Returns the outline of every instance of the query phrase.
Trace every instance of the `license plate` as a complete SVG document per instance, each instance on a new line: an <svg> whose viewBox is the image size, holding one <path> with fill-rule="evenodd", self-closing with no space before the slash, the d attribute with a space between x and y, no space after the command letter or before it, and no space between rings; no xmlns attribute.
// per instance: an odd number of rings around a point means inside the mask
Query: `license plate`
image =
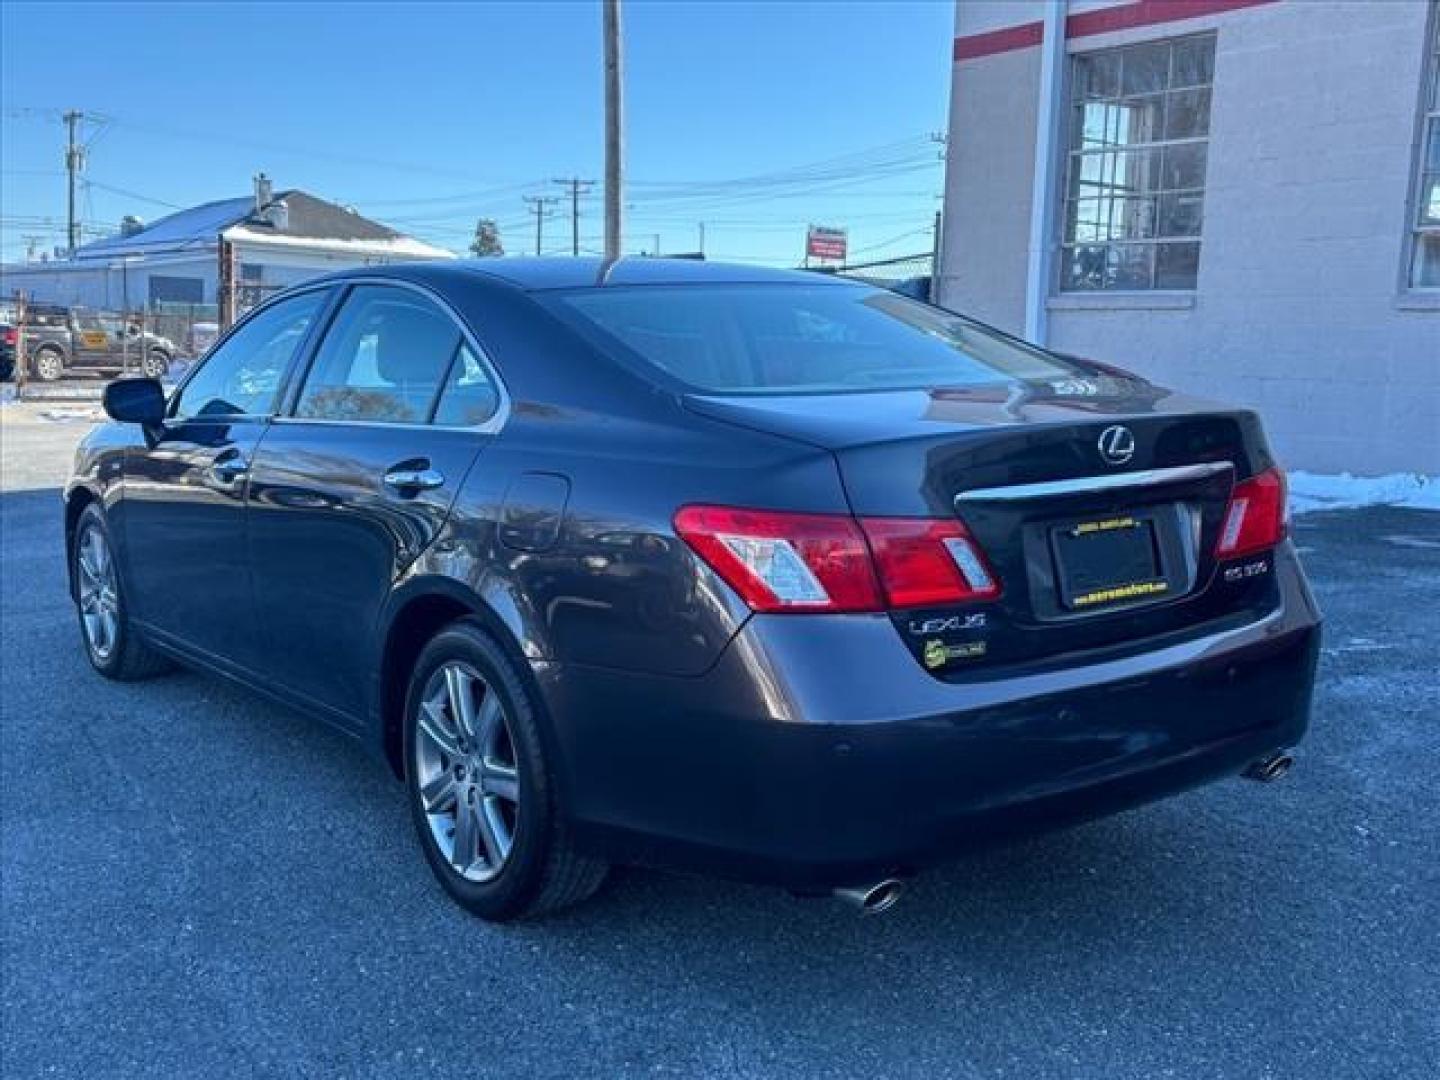
<svg viewBox="0 0 1440 1080"><path fill-rule="evenodd" d="M1056 561L1060 600L1071 610L1090 610L1159 597L1171 589L1160 563L1153 521L1146 517L1122 515L1072 524L1053 529L1051 535Z"/></svg>

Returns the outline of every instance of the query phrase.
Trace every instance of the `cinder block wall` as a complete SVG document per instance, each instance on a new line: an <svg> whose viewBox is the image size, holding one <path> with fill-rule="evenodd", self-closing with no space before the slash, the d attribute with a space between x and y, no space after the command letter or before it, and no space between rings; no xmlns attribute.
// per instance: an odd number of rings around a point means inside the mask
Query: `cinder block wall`
<svg viewBox="0 0 1440 1080"><path fill-rule="evenodd" d="M1422 0L1381 3L1282 0L1215 15L1071 40L1071 52L1216 29L1216 67L1200 273L1194 298L1054 296L1049 303L1049 343L1056 348L1121 364L1172 386L1260 408L1279 454L1291 468L1373 474L1408 470L1440 475L1440 302L1403 289L1403 264L1428 11ZM1040 48L1032 46L955 63L941 294L944 303L1016 331L1022 326ZM956 33L963 36L1040 17L1038 3L974 5L961 2Z"/></svg>

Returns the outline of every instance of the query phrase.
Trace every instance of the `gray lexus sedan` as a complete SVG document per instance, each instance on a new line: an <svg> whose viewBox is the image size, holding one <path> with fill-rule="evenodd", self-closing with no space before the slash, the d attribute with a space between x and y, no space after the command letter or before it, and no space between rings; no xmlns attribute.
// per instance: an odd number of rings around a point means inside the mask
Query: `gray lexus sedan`
<svg viewBox="0 0 1440 1080"><path fill-rule="evenodd" d="M1308 723L1320 619L1287 532L1285 480L1253 412L1192 399L1106 365L1055 355L954 313L866 285L816 275L675 260L498 260L378 267L327 276L277 295L234 327L171 394L148 378L113 382L105 399L110 418L81 445L64 503L71 586L84 650L101 676L135 680L180 663L220 674L332 725L368 746L405 785L420 848L442 887L462 906L491 920L532 915L588 897L613 864L648 864L768 882L802 894L839 893L869 912L894 904L906 878L974 843L1108 813L1228 776L1280 777Z"/></svg>

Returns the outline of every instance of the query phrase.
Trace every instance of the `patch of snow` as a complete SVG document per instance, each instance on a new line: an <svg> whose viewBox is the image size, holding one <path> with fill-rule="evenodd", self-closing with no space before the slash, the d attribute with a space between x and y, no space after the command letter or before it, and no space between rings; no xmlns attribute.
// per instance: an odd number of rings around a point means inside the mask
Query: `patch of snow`
<svg viewBox="0 0 1440 1080"><path fill-rule="evenodd" d="M1357 477L1347 473L1335 475L1317 474L1300 471L1288 473L1290 506L1292 514L1380 505L1440 510L1440 477L1429 477L1419 474L1398 473L1375 477Z"/></svg>
<svg viewBox="0 0 1440 1080"><path fill-rule="evenodd" d="M368 256L425 259L456 259L456 255L452 252L406 236L383 240L309 238L268 234L237 225L225 230L224 237L229 241L265 246Z"/></svg>
<svg viewBox="0 0 1440 1080"><path fill-rule="evenodd" d="M54 422L87 421L93 422L102 418L99 408L89 407L64 407L43 410L40 414L41 418Z"/></svg>

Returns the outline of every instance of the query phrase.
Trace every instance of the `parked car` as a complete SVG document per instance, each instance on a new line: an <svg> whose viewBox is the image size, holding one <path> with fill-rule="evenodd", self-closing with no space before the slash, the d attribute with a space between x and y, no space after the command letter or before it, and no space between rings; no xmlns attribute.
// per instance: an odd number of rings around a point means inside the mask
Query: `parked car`
<svg viewBox="0 0 1440 1080"><path fill-rule="evenodd" d="M128 365L144 375L155 378L164 377L177 350L170 340L141 330L121 317L56 305L30 304L25 310L25 343L32 376L43 381L58 381L68 370L79 368L120 371Z"/></svg>
<svg viewBox="0 0 1440 1080"><path fill-rule="evenodd" d="M868 911L889 906L907 876L991 836L1100 815L1234 774L1277 778L1306 727L1321 621L1287 532L1284 480L1253 412L1201 402L1102 366L1062 358L955 314L845 279L693 262L578 259L374 267L325 278L277 295L234 328L167 398L154 380L117 380L105 393L110 417L81 444L65 495L65 537L83 644L95 670L117 680L153 675L175 660L221 673L354 735L402 778L422 851L442 886L463 906L491 920L534 914L592 894L612 863L653 863L849 897Z"/></svg>
<svg viewBox="0 0 1440 1080"><path fill-rule="evenodd" d="M0 383L12 379L15 369L15 360L18 338L18 330L14 323L6 319L4 312L0 310Z"/></svg>

